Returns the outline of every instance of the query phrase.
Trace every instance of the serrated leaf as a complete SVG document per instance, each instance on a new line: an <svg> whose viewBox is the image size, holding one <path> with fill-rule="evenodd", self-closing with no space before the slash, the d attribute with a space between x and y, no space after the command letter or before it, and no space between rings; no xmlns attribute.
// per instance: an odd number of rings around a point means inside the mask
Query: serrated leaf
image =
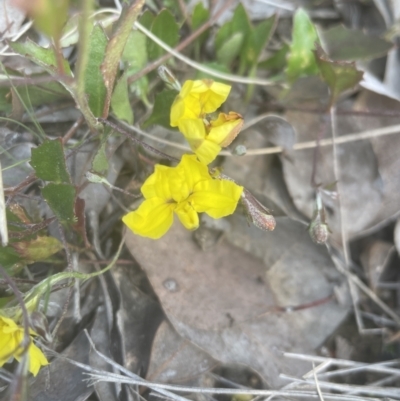
<svg viewBox="0 0 400 401"><path fill-rule="evenodd" d="M71 223L75 223L74 206L76 194L76 191L74 186L70 184L60 183L49 183L46 187L42 188L42 194L44 198L53 212L61 222Z"/></svg>
<svg viewBox="0 0 400 401"><path fill-rule="evenodd" d="M116 117L121 120L124 120L130 124L133 124L133 112L130 104L128 90L127 76L125 73L118 81L115 87L111 100L111 108Z"/></svg>
<svg viewBox="0 0 400 401"><path fill-rule="evenodd" d="M171 129L170 122L170 110L173 102L178 93L174 90L164 90L156 95L155 102L152 113L148 119L143 123L143 129L153 124L161 125L167 128Z"/></svg>
<svg viewBox="0 0 400 401"><path fill-rule="evenodd" d="M360 30L349 29L342 25L338 25L327 30L319 30L319 34L324 48L332 60L337 60L356 61L362 59L371 59L385 55L393 47L393 43L387 41L376 36L366 34Z"/></svg>
<svg viewBox="0 0 400 401"><path fill-rule="evenodd" d="M292 42L290 46L290 50L286 72L289 81L293 82L301 76L306 76L318 74L318 67L316 63L313 51L318 38L317 32L311 20L306 12L301 8L296 11L294 16L292 36Z"/></svg>
<svg viewBox="0 0 400 401"><path fill-rule="evenodd" d="M331 94L331 105L334 104L341 93L357 85L361 80L364 72L357 70L355 62L342 62L330 60L320 47L318 47L315 53L318 66L324 81L328 84Z"/></svg>
<svg viewBox="0 0 400 401"><path fill-rule="evenodd" d="M41 47L32 41L28 38L25 43L15 42L8 42L9 46L17 53L28 58L48 71L48 72L53 73L58 72L57 65L57 60L55 55L52 49L48 49ZM67 76L72 76L71 70L69 65L67 61L62 56L62 61L64 72Z"/></svg>
<svg viewBox="0 0 400 401"><path fill-rule="evenodd" d="M124 9L119 19L114 33L108 43L104 60L101 66L101 70L106 88L107 91L103 113L103 117L106 118L109 110L112 94L120 60L126 43L133 25L141 11L144 4L144 0L136 0L128 9Z"/></svg>
<svg viewBox="0 0 400 401"><path fill-rule="evenodd" d="M99 117L102 115L106 94L107 92L100 69L102 63L104 59L106 47L107 47L108 39L102 28L98 23L93 27L88 44L88 60L84 76L84 90L88 97L88 104L94 116Z"/></svg>
<svg viewBox="0 0 400 401"><path fill-rule="evenodd" d="M71 181L66 165L62 142L60 138L53 140L47 140L42 144L36 148L32 149L31 164L35 171L37 177L45 181L51 181L57 183L70 183Z"/></svg>
<svg viewBox="0 0 400 401"><path fill-rule="evenodd" d="M225 41L216 53L217 61L222 64L229 66L232 62L239 54L243 44L244 39L244 35L240 32L235 32L237 33L232 34L229 39Z"/></svg>
<svg viewBox="0 0 400 401"><path fill-rule="evenodd" d="M154 35L158 37L164 42L171 47L173 47L178 43L179 37L179 27L174 17L168 9L164 9L156 16L153 22L151 27L151 31ZM147 50L149 59L153 60L158 58L165 54L165 50L158 45L154 42L148 39L147 44Z"/></svg>

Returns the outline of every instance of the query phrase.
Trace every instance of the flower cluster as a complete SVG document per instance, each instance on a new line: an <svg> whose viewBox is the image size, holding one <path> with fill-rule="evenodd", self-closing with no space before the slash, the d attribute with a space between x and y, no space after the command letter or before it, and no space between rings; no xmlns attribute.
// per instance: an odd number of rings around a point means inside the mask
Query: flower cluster
<svg viewBox="0 0 400 401"><path fill-rule="evenodd" d="M180 163L175 167L156 165L154 173L146 180L141 189L145 200L136 211L129 213L123 217L123 222L136 234L154 239L158 239L165 234L173 223L174 214L176 214L183 225L190 230L198 229L199 223L198 213L204 212L214 218L220 218L232 214L235 210L244 188L230 181L212 177L206 165L198 161L195 155L184 155Z"/></svg>
<svg viewBox="0 0 400 401"><path fill-rule="evenodd" d="M0 315L0 367L4 365L9 359L13 357L20 361L23 351L22 345L24 336L24 328L20 326L11 318ZM28 348L29 365L28 369L35 377L42 366L46 366L49 363L43 353L33 342L33 337L37 334L32 330L30 328L30 342Z"/></svg>
<svg viewBox="0 0 400 401"><path fill-rule="evenodd" d="M225 84L212 81L207 79L193 81L191 80L186 81L171 107L170 120L171 127L178 127L180 131L186 138L191 148L201 162L207 165L215 159L222 147L228 146L238 134L243 124L243 120L241 115L234 112L224 113L220 113L217 118L213 120L209 118L208 114L215 112L226 100L229 94L231 87Z"/></svg>

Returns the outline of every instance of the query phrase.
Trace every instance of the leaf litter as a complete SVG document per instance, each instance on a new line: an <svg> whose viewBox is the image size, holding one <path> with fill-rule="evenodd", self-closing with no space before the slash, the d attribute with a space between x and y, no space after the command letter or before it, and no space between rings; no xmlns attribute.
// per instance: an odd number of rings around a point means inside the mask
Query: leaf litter
<svg viewBox="0 0 400 401"><path fill-rule="evenodd" d="M25 9L37 21L34 29L24 25L20 14L7 14L11 20L0 21L10 41L2 43L2 69L0 80L1 153L8 225L13 251L0 250L1 264L7 273L0 284L1 308L13 299L9 279L24 292L42 279L64 270L89 274L108 265L123 237L126 247L113 269L82 285L71 279L44 290L41 305L49 322L48 365L34 378L24 375L17 362L3 365L1 398L16 395L24 382L28 382L29 400L107 400L147 398L203 399L260 395L285 399L397 399L399 342L399 164L397 134L361 139L364 132L399 125L395 51L393 47L393 22L379 2L356 2L350 14L341 5L314 4L299 10L290 2L262 6L246 1L236 7L228 2L217 11L199 7L150 5L142 15L143 1L131 2L119 17L118 6L111 10L89 4L81 13L97 13L87 32L87 43L80 43L73 33L79 25L73 17L63 28L62 15L53 26L46 17ZM137 145L139 139L177 159L183 154L181 137L169 126L169 108L175 96L162 97L166 89L153 72L159 59L170 55L143 30L130 30L136 20L171 48L189 37L188 43L178 49L184 55L168 64L181 81L197 78L193 66L235 81L227 110L239 110L248 125L215 165L254 195L276 217L276 230L266 233L249 224L242 206L235 214L217 221L202 217L200 229L191 234L176 222L168 234L156 242L123 230L120 217L140 204L134 197L156 163L168 164L168 158ZM95 118L108 116L111 107L112 116L144 129L150 140L138 134L120 135ZM309 231L316 210L323 211L328 238L327 246L314 244ZM47 252L32 252L38 238L47 238L60 244ZM78 62L66 51L57 54L57 46L67 39L78 55ZM337 144L318 145L333 136L340 140L350 133L361 135ZM252 155L252 151L272 148L279 153ZM87 181L88 173L101 177L104 181ZM55 37L54 48L40 30ZM316 141L309 149L298 149L306 141ZM136 143L129 143L128 135L134 135ZM49 154L44 147L57 145ZM338 125L330 124L334 112ZM59 110L52 114L53 101ZM366 16L361 26L357 17Z"/></svg>

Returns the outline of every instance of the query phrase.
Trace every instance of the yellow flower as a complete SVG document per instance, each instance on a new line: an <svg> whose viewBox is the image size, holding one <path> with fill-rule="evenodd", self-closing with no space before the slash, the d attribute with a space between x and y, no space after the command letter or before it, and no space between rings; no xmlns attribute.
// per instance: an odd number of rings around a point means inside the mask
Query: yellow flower
<svg viewBox="0 0 400 401"><path fill-rule="evenodd" d="M24 331L23 327L19 326L15 321L8 317L0 316L0 366L3 366L11 357L15 357L19 361L20 361L23 351L22 343L24 335ZM30 343L28 347L29 366L29 370L35 377L42 366L46 366L49 363L43 353L33 342L32 337L36 334L30 329Z"/></svg>
<svg viewBox="0 0 400 401"><path fill-rule="evenodd" d="M171 108L170 123L172 127L177 127L181 119L203 118L207 114L214 112L225 102L231 89L231 86L208 79L207 79L193 81L189 80L185 82L179 94L174 101Z"/></svg>
<svg viewBox="0 0 400 401"><path fill-rule="evenodd" d="M218 118L206 125L202 119L182 119L179 123L179 128L187 140L191 148L201 162L207 165L215 159L222 147L226 147L233 141L240 131L243 124L243 120L240 114L232 112L228 113L230 114L220 113Z"/></svg>
<svg viewBox="0 0 400 401"><path fill-rule="evenodd" d="M145 200L136 211L129 213L123 217L123 222L136 234L154 239L158 239L166 233L172 224L175 213L186 229L193 230L199 227L198 213L204 212L214 218L220 218L232 214L235 210L243 189L244 188L230 181L211 178L207 167L196 159L196 156L184 155L181 161L176 167L156 166L155 171L146 181L141 188Z"/></svg>
<svg viewBox="0 0 400 401"><path fill-rule="evenodd" d="M171 107L170 122L173 127L177 126L188 142L191 148L202 163L208 164L214 160L222 148L228 146L238 134L243 124L243 120L240 114L232 112L228 114L220 113L217 119L208 121L205 114L215 112L228 97L231 87L227 85L209 80L198 80L196 81L186 81Z"/></svg>

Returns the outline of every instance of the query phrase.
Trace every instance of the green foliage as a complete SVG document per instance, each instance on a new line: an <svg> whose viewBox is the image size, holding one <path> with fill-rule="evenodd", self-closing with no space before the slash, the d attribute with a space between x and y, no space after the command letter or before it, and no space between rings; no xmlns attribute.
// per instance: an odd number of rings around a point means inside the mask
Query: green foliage
<svg viewBox="0 0 400 401"><path fill-rule="evenodd" d="M17 273L24 265L21 257L18 253L13 247L9 245L10 246L2 247L0 249L0 263L6 270L8 274L13 275Z"/></svg>
<svg viewBox="0 0 400 401"><path fill-rule="evenodd" d="M317 32L311 20L306 12L302 9L298 9L294 16L292 36L292 42L290 46L290 52L288 56L288 62L286 70L286 74L289 82L293 82L298 78L302 76L316 75L318 72L318 67L316 63L313 51L318 38Z"/></svg>
<svg viewBox="0 0 400 401"><path fill-rule="evenodd" d="M52 49L47 49L42 47L38 45L28 38L25 43L15 42L10 42L9 45L14 51L22 56L26 57L42 67L47 71L51 73L57 72L57 59ZM61 55L62 63L65 75L72 76L71 70L67 61Z"/></svg>
<svg viewBox="0 0 400 401"><path fill-rule="evenodd" d="M116 117L121 120L124 120L130 124L133 124L133 112L129 101L129 97L127 79L127 74L124 74L118 81L115 87L111 100L111 108Z"/></svg>
<svg viewBox="0 0 400 401"><path fill-rule="evenodd" d="M68 171L67 171L63 147L61 139L57 139L53 140L47 140L40 146L32 150L31 164L35 171L37 177L45 181L51 181L57 183L70 183L71 181Z"/></svg>
<svg viewBox="0 0 400 401"><path fill-rule="evenodd" d="M107 91L105 100L105 104L103 113L103 117L107 117L115 82L119 64L126 44L128 40L133 24L138 17L144 4L144 0L140 0L132 3L128 8L124 8L118 21L114 32L107 45L104 60L101 66L101 70L106 88Z"/></svg>
<svg viewBox="0 0 400 401"><path fill-rule="evenodd" d="M71 180L66 166L62 142L59 138L54 140L47 140L41 145L32 151L31 164L35 171L38 177L45 181L51 181L42 190L42 195L52 210L60 221L73 223L75 221L74 208L76 193L75 187L71 184Z"/></svg>
<svg viewBox="0 0 400 401"><path fill-rule="evenodd" d="M210 16L210 11L206 8L204 6L202 2L200 1L194 8L191 20L192 30L196 30L197 29L209 20ZM196 45L201 46L206 40L209 34L209 29L208 29L200 35L197 39L196 41Z"/></svg>
<svg viewBox="0 0 400 401"><path fill-rule="evenodd" d="M349 29L342 25L338 25L326 30L320 30L319 32L323 46L332 60L339 60L354 61L362 59L371 59L385 55L393 46L393 44L376 36L368 35L359 30Z"/></svg>
<svg viewBox="0 0 400 401"><path fill-rule="evenodd" d="M277 17L274 15L254 27L249 20L247 13L243 5L239 4L235 10L232 19L224 24L217 33L215 41L216 56L219 63L230 66L235 59L239 57L239 73L242 74L246 71L253 70L257 64L262 51L268 43L277 23Z"/></svg>
<svg viewBox="0 0 400 401"><path fill-rule="evenodd" d="M106 151L106 137L102 142L102 143L95 156L92 163L92 170L98 173L103 173L107 171L109 167L109 165L107 156Z"/></svg>
<svg viewBox="0 0 400 401"><path fill-rule="evenodd" d="M259 23L256 27L252 28L247 37L243 48L241 57L244 67L251 67L257 64L259 58L262 51L265 47L269 40L275 28L277 21L276 15L274 15L269 18Z"/></svg>
<svg viewBox="0 0 400 401"><path fill-rule="evenodd" d="M158 37L164 42L171 47L173 47L178 43L179 39L179 27L174 17L168 9L164 9L155 17L152 23L151 27L151 31L154 35ZM163 49L153 41L148 39L147 42L147 50L149 59L153 60L158 58L165 54L165 50Z"/></svg>
<svg viewBox="0 0 400 401"><path fill-rule="evenodd" d="M88 104L94 116L99 117L102 115L103 111L106 94L107 92L100 69L102 63L104 58L108 39L100 25L96 24L91 32L88 47L88 60L84 75L84 90L88 97Z"/></svg>
<svg viewBox="0 0 400 401"><path fill-rule="evenodd" d="M278 72L284 70L287 60L287 56L290 50L289 45L285 43L285 44L270 57L262 62L258 63L258 67L261 68L268 70L272 72Z"/></svg>
<svg viewBox="0 0 400 401"><path fill-rule="evenodd" d="M42 188L42 194L49 206L60 221L66 223L74 223L75 221L74 206L76 194L76 191L73 185L69 184L61 183L51 183Z"/></svg>
<svg viewBox="0 0 400 401"><path fill-rule="evenodd" d="M331 104L334 104L341 93L357 85L361 80L364 72L357 70L355 63L347 62L341 62L329 60L326 56L321 48L317 48L316 54L316 58L319 69L324 80L329 85L331 96Z"/></svg>
<svg viewBox="0 0 400 401"><path fill-rule="evenodd" d="M8 224L8 228L10 235L10 242L8 246L4 247L0 247L0 263L5 267L9 274L15 275L24 265L44 260L58 251L62 248L62 244L55 238L44 235L42 235L42 229L30 230L26 228L35 226L30 217L22 207L16 203L12 203L6 210ZM36 225L40 227L40 223L36 223Z"/></svg>
<svg viewBox="0 0 400 401"><path fill-rule="evenodd" d="M239 54L243 44L244 38L244 34L241 32L235 32L228 38L222 44L219 48L216 53L217 61L222 64L229 66L233 61Z"/></svg>
<svg viewBox="0 0 400 401"><path fill-rule="evenodd" d="M240 3L235 10L232 19L224 24L217 33L215 40L215 47L218 61L227 65L239 55L247 37L251 33L252 28L245 9L243 5ZM241 37L240 43L236 43L236 46L228 46L232 52L230 53L226 50L221 49L226 46L226 42L231 41L232 36ZM222 52L226 59L221 59L221 56L217 56ZM235 40L239 42L239 39Z"/></svg>
<svg viewBox="0 0 400 401"><path fill-rule="evenodd" d="M125 74L127 79L134 74L142 69L148 62L146 42L146 36L138 31L131 31L122 56L122 60L125 65ZM141 98L146 105L147 103L148 81L148 76L145 76L135 81L129 86L129 89ZM150 15L152 19L151 12L146 11L144 14ZM129 117L127 113L125 117ZM133 114L132 119L133 121Z"/></svg>
<svg viewBox="0 0 400 401"><path fill-rule="evenodd" d="M167 90L164 90L156 95L154 107L151 116L144 122L143 127L145 128L153 124L158 124L170 129L171 129L170 122L170 112L171 106L175 98L178 94L176 90L171 89Z"/></svg>

